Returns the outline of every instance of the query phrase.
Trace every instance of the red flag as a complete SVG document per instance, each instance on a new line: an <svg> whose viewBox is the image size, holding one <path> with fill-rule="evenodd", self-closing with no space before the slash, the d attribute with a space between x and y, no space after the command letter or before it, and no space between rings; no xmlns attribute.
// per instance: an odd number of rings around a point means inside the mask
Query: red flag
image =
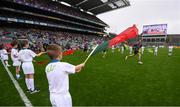
<svg viewBox="0 0 180 107"><path fill-rule="evenodd" d="M35 62L39 65L44 65L48 63L48 61L46 60L45 61L41 61Z"/></svg>
<svg viewBox="0 0 180 107"><path fill-rule="evenodd" d="M134 38L137 36L138 36L138 30L136 26L134 24L133 26L128 28L124 31L122 32L114 38L109 41L109 47L113 47L111 46L116 45L127 40Z"/></svg>
<svg viewBox="0 0 180 107"><path fill-rule="evenodd" d="M70 49L68 50L64 52L63 51L63 56L65 56L73 54L75 51L76 50Z"/></svg>
<svg viewBox="0 0 180 107"><path fill-rule="evenodd" d="M8 49L11 49L12 47L11 43L3 45Z"/></svg>

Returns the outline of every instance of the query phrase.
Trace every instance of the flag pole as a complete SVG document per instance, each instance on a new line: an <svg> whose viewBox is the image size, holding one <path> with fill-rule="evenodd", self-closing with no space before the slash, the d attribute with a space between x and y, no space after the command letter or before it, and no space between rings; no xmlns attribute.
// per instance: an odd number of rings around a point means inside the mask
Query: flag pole
<svg viewBox="0 0 180 107"><path fill-rule="evenodd" d="M95 46L95 47L88 56L84 62L85 63L86 63L88 59L89 59L92 54L96 49L98 45Z"/></svg>

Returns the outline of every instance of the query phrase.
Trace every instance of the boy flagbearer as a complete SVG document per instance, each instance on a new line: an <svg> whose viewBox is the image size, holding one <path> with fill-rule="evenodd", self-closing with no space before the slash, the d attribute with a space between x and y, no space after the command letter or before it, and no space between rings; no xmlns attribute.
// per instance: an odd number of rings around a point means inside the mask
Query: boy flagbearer
<svg viewBox="0 0 180 107"><path fill-rule="evenodd" d="M72 103L71 96L69 92L69 79L68 75L71 74L73 74L77 72L80 72L83 67L84 67L84 63L80 64L76 66L73 65L65 62L61 62L60 60L62 59L62 51L61 47L55 44L54 44L47 46L47 51L49 58L50 56L51 61L46 67L45 71L46 73L47 78L49 85L50 99L52 106L57 107L72 107Z"/></svg>
<svg viewBox="0 0 180 107"><path fill-rule="evenodd" d="M34 53L32 50L28 49L29 45L28 41L26 39L25 42L24 40L22 44L23 48L23 49L19 51L19 57L22 63L22 66L23 72L25 75L25 82L28 90L26 90L32 94L38 92L40 91L36 89L35 90L34 81L34 67L32 62L34 57L39 56L45 53L46 52L42 52L38 54Z"/></svg>
<svg viewBox="0 0 180 107"><path fill-rule="evenodd" d="M18 41L13 41L11 44L13 47L11 51L11 58L13 62L13 66L15 67L16 71L16 78L19 79L20 77L20 73L19 75L20 69L20 67L21 63L19 59L19 55L18 51L17 47L18 49Z"/></svg>

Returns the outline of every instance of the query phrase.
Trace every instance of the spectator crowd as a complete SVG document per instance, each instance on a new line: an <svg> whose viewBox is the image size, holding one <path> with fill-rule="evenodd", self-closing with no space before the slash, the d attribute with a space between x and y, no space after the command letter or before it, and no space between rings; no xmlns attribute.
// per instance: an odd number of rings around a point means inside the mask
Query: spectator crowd
<svg viewBox="0 0 180 107"><path fill-rule="evenodd" d="M20 40L27 39L29 40L31 47L34 51L44 51L49 44L54 44L54 43L59 45L63 47L64 50L73 49L75 50L80 49L91 50L96 44L100 44L106 39L102 37L101 36L85 34L75 33L68 32L54 31L49 31L33 29L7 29L5 30L6 31L0 30L1 31L1 40L3 40L6 38L16 38ZM6 32L8 35L5 35L4 32ZM10 33L11 37L7 36L9 35Z"/></svg>

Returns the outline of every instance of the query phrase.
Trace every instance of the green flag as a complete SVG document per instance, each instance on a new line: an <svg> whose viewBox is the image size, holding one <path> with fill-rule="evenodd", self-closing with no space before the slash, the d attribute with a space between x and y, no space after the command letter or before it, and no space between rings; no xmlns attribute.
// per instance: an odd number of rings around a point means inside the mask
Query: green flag
<svg viewBox="0 0 180 107"><path fill-rule="evenodd" d="M97 46L97 47L91 55L92 56L99 52L106 50L108 47L108 41L106 41L101 44Z"/></svg>

